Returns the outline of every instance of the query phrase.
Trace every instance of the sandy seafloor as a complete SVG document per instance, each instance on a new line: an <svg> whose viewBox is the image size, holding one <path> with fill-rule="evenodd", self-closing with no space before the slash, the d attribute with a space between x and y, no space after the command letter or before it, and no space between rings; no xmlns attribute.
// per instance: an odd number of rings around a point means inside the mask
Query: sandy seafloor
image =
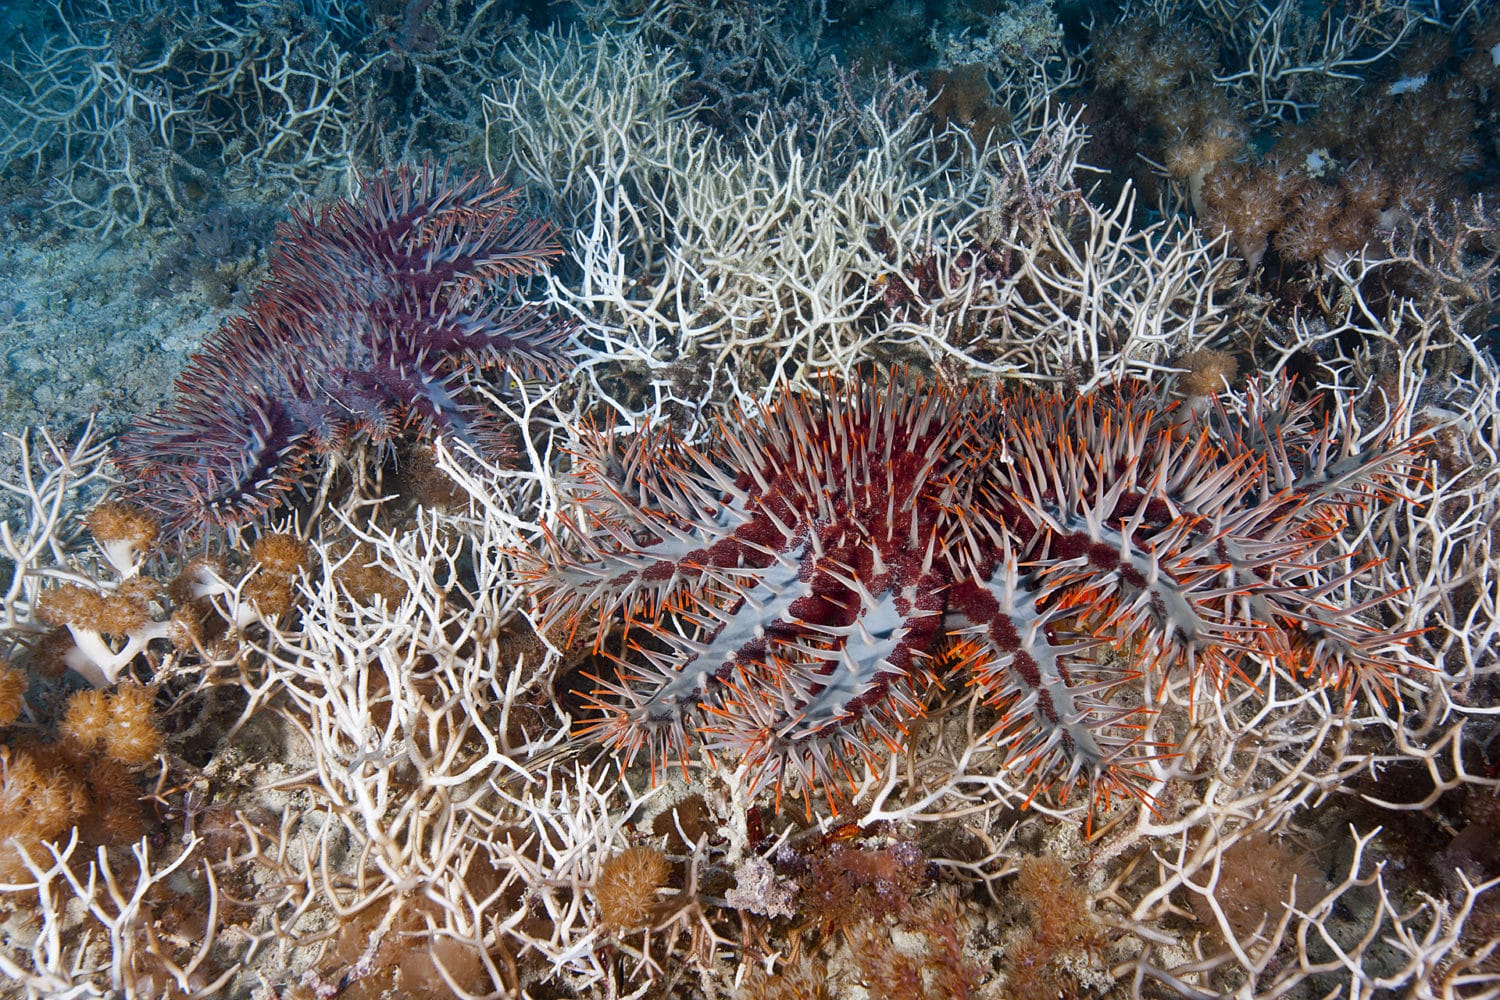
<svg viewBox="0 0 1500 1000"><path fill-rule="evenodd" d="M152 411L170 398L172 383L205 335L220 324L229 310L213 308L193 291L163 296L142 293L141 282L152 266L154 240L148 237L127 238L102 247L92 236L50 233L40 246L11 231L0 254L0 339L6 365L0 421L11 432L24 427L45 428L71 438L91 415L102 433L113 435L126 427L137 415ZM14 462L14 450L6 451L4 461Z"/></svg>

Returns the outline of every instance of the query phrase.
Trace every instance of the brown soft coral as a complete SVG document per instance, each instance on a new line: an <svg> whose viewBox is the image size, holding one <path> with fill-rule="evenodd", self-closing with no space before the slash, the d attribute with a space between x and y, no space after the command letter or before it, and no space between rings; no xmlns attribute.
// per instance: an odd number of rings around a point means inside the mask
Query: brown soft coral
<svg viewBox="0 0 1500 1000"><path fill-rule="evenodd" d="M658 894L666 885L672 867L659 849L643 846L630 848L605 859L595 882L594 892L598 905L600 926L614 932L638 929L650 924L658 902Z"/></svg>
<svg viewBox="0 0 1500 1000"><path fill-rule="evenodd" d="M150 762L160 751L164 739L156 723L153 711L154 694L151 689L136 685L124 685L113 691L90 690L76 693L70 697L59 732L67 742L84 751L91 751L102 744L105 754L123 765L137 765Z"/></svg>
<svg viewBox="0 0 1500 1000"><path fill-rule="evenodd" d="M0 726L8 726L14 724L19 718L25 706L25 694L29 684L28 676L25 672L12 666L4 659L0 657Z"/></svg>
<svg viewBox="0 0 1500 1000"><path fill-rule="evenodd" d="M1215 169L1204 182L1203 197L1206 220L1223 228L1252 271L1272 247L1283 264L1336 264L1375 239L1380 229L1388 226L1401 209L1399 192L1383 172L1365 163L1353 165L1334 178L1324 179L1311 176L1308 169L1319 162L1315 156L1299 166L1274 155L1256 164L1239 164Z"/></svg>
<svg viewBox="0 0 1500 1000"><path fill-rule="evenodd" d="M1088 895L1068 865L1057 857L1039 856L1022 860L1015 888L1030 918L1030 929L1006 949L1008 993L1016 1000L1052 1000L1057 997L1078 995L1078 985L1068 967L1070 961L1099 952L1107 942L1103 927L1091 913Z"/></svg>
<svg viewBox="0 0 1500 1000"><path fill-rule="evenodd" d="M39 862L44 843L61 839L81 817L89 804L84 786L62 766L46 764L33 752L0 746L0 880L13 881L25 875L24 854Z"/></svg>

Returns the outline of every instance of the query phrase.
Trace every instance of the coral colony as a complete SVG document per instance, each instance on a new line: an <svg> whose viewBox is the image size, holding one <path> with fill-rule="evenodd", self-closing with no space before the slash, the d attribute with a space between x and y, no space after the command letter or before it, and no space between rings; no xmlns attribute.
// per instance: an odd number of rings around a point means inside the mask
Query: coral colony
<svg viewBox="0 0 1500 1000"><path fill-rule="evenodd" d="M296 2L74 0L1 5L0 166L0 319L7 426L0 445L0 997L148 1000L1097 1000L1500 998L1500 13L1494 4L1183 0L984 4L675 0Z"/></svg>
<svg viewBox="0 0 1500 1000"><path fill-rule="evenodd" d="M534 306L507 302L507 279L538 273L561 251L547 224L516 219L515 193L498 181L474 177L456 181L431 165L363 178L359 197L320 210L303 209L278 230L269 276L248 308L208 339L177 384L178 398L170 408L144 421L120 442L116 461L137 482L122 495L157 512L170 528L236 523L273 507L296 483L311 454L335 452L356 436L378 443L390 441L406 423L474 446L497 444L500 430L487 410L465 399L465 383L476 370L530 377L561 371L568 327Z"/></svg>
<svg viewBox="0 0 1500 1000"><path fill-rule="evenodd" d="M1118 790L1142 795L1141 759L1172 749L1137 744L1133 717L1143 698L1121 699L1116 690L1176 671L1215 691L1245 677L1242 660L1263 657L1291 678L1383 694L1403 662L1402 639L1380 627L1381 595L1348 609L1334 595L1367 571L1337 532L1350 508L1398 503L1412 443L1391 440L1389 427L1361 433L1345 412L1293 401L1288 381L1254 388L1235 410L1220 405L1195 414L1141 389L1112 387L1077 397L1022 391L993 397L931 385L894 371L888 381L793 398L729 420L703 451L653 431L628 440L592 434L574 476L583 520L563 520L545 555L529 567L546 627L607 636L612 627L588 616L623 617L631 653L599 691L604 718L589 729L630 761L643 750L654 765L687 758L697 742L752 769L751 788L792 778L805 797L821 791L836 806L841 782L903 745L933 686L981 689L1010 760L1038 789L1088 783L1105 802Z"/></svg>

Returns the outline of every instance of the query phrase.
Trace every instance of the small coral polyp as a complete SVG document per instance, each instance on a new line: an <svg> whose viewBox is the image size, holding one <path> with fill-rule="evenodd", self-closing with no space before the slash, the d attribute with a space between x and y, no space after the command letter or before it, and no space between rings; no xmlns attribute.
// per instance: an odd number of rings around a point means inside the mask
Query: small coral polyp
<svg viewBox="0 0 1500 1000"><path fill-rule="evenodd" d="M701 451L653 428L625 437L590 432L578 450L572 486L577 509L525 563L544 626L571 637L597 629L597 645L623 625L622 661L592 696L599 713L586 729L630 762L646 753L654 769L687 759L698 746L742 760L756 787L787 785L838 810L862 765L899 749L936 688L975 686L997 713L990 737L1039 793L1145 794L1148 760L1166 750L1140 739L1141 687L1168 671L1186 672L1210 696L1246 673L1246 658L1261 658L1301 681L1383 691L1406 661L1404 638L1379 627L1382 593L1366 593L1356 609L1338 606L1339 595L1358 594L1364 572L1340 531L1352 507L1398 503L1412 443L1393 441L1389 427L1362 432L1352 414L1295 400L1283 380L1190 411L1144 385L1106 387L1081 396L1022 389L997 394L925 384L891 373L885 380L785 400L727 422Z"/></svg>

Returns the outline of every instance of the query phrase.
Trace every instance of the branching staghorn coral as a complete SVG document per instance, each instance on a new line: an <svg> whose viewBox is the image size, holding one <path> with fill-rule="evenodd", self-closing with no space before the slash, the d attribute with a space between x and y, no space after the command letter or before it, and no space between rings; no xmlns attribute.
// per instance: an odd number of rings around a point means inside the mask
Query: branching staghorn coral
<svg viewBox="0 0 1500 1000"><path fill-rule="evenodd" d="M625 423L760 398L766 385L813 385L823 373L849 374L862 360L906 358L973 371L1041 378L1075 377L1088 385L1152 369L1212 341L1221 328L1218 304L1232 267L1199 234L1166 224L1141 234L1131 230L1132 197L1105 211L1084 202L1076 180L1084 134L1074 119L1057 116L1025 124L1014 140L978 146L960 128L935 135L913 94L888 81L862 101L851 93L799 124L762 117L738 141L728 142L665 103L673 67L632 36L607 37L552 61L542 47L516 51L523 71L489 102L489 125L498 136L521 136L507 161L581 228L576 249L580 278L557 287L559 304L576 315L595 356L582 361L591 399L607 399ZM603 110L615 124L605 130L591 123Z"/></svg>
<svg viewBox="0 0 1500 1000"><path fill-rule="evenodd" d="M407 5L407 17L387 31L364 5L313 0L288 4L207 0L163 8L133 0L91 0L78 6L54 2L46 41L26 42L0 69L0 162L25 171L44 190L43 199L59 223L104 236L185 218L204 192L290 195L337 190L348 171L463 147L469 130L480 126L473 91L502 77L496 42L514 29L511 17L496 0L453 0Z"/></svg>
<svg viewBox="0 0 1500 1000"><path fill-rule="evenodd" d="M1137 983L1156 981L1183 996L1204 996L1194 983L1230 985L1234 996L1279 998L1310 982L1322 983L1353 996L1372 996L1382 990L1410 986L1433 996L1481 995L1494 984L1493 957L1500 941L1473 938L1473 925L1488 921L1475 913L1485 894L1500 888L1500 879L1476 884L1460 875L1461 888L1451 899L1424 892L1414 901L1393 886L1373 844L1379 832L1351 830L1348 856L1339 858L1338 875L1327 881L1311 863L1299 863L1294 850L1249 847L1258 835L1243 828L1223 837L1211 830L1198 837L1181 834L1177 856L1159 856L1161 887L1146 897L1123 925L1135 927L1147 941L1159 936L1149 925L1167 918L1169 891L1182 892L1195 908L1210 910L1218 941L1198 939L1199 952L1175 968L1163 968L1146 952L1114 971L1135 976ZM1229 909L1241 901L1231 894L1245 889L1242 873L1230 873L1230 864L1285 865L1281 899L1259 906L1252 920L1234 919ZM1380 973L1368 968L1371 957L1381 955Z"/></svg>
<svg viewBox="0 0 1500 1000"><path fill-rule="evenodd" d="M101 0L78 13L55 4L61 42L21 51L2 71L19 95L0 116L0 162L29 164L35 177L56 188L49 200L62 222L103 236L138 229L168 210L182 211L189 183L211 188L225 171L240 176L243 187L274 178L304 190L327 179L328 169L348 162L373 138L352 110L359 107L376 63L341 50L333 35L270 30L257 21L213 16L212 6L160 13L129 0Z"/></svg>
<svg viewBox="0 0 1500 1000"><path fill-rule="evenodd" d="M1372 66L1382 66L1412 43L1423 27L1474 21L1477 7L1444 11L1405 1L1345 11L1312 11L1287 0L1258 0L1244 5L1217 0L1148 0L1126 4L1118 22L1099 31L1094 54L1102 80L1127 92L1127 101L1142 113L1175 116L1209 107L1227 110L1258 128L1304 121L1343 86L1368 81ZM1189 138L1203 138L1202 121L1187 130ZM1224 99L1204 101L1209 85L1222 93Z"/></svg>
<svg viewBox="0 0 1500 1000"><path fill-rule="evenodd" d="M152 555L159 528L153 519L115 503L96 504L88 517L78 519L75 510L113 484L108 447L97 440L91 424L66 448L47 434L16 436L22 469L16 481L0 480L0 489L20 508L17 516L0 524L0 565L8 575L0 634L0 656L25 647L38 660L47 659L49 669L71 668L98 688L111 686L140 659L154 640L190 644L192 629L187 619L152 613L160 589L156 581L139 576L144 563Z"/></svg>
<svg viewBox="0 0 1500 1000"><path fill-rule="evenodd" d="M1220 341L1232 316L1222 303L1235 267L1200 233L1167 221L1143 228L1130 223L1137 201L1129 189L1107 210L1030 173L1046 155L1008 147L999 154L1009 170L993 181L986 205L969 221L979 233L964 245L908 252L906 262L884 278L884 300L890 307L889 340L910 344L956 368L1039 381L1069 381L1085 389L1164 371L1172 360ZM1048 140L1069 143L1076 135L1061 128Z"/></svg>
<svg viewBox="0 0 1500 1000"><path fill-rule="evenodd" d="M346 961L362 976L389 977L413 994L440 995L444 984L472 994L514 990L546 973L597 978L601 967L578 945L588 920L583 891L616 836L603 792L585 771L561 767L535 778L525 767L527 756L555 746L560 735L536 693L542 650L533 643L533 658L516 658L490 624L505 618L502 586L453 594L463 543L434 518L426 523L401 539L365 536L370 546L341 559L326 551L301 631L271 635L263 652L266 689L311 770L291 780L315 790L296 825L325 845L346 840L357 846L334 884L327 885L318 852L286 858L276 843L257 847L260 866L270 866L285 887L276 907L300 918L280 931L282 948L304 938L313 955L325 929L318 912L329 905L344 917L334 949L314 965L322 979L339 982ZM406 596L362 605L351 599L341 571L349 559L370 559L373 552Z"/></svg>
<svg viewBox="0 0 1500 1000"><path fill-rule="evenodd" d="M826 4L791 5L782 0L767 2L699 0L603 0L587 0L579 5L579 17L595 33L626 30L660 49L670 49L692 70L682 89L686 102L697 106L697 113L731 134L766 107L803 97L818 59L827 54L821 44L828 20Z"/></svg>
<svg viewBox="0 0 1500 1000"><path fill-rule="evenodd" d="M221 966L219 911L220 891L197 836L159 853L145 839L131 847L128 859L123 862L102 848L90 859L74 839L27 860L29 877L11 881L1 889L9 907L31 914L30 928L10 928L11 939L0 953L0 969L10 982L34 997L180 996L186 998L215 998L238 972L234 965ZM78 936L98 935L104 948L79 947ZM202 920L182 919L201 905Z"/></svg>
<svg viewBox="0 0 1500 1000"><path fill-rule="evenodd" d="M1160 0L1143 6L1168 20L1180 19L1184 11L1193 11L1213 30L1218 47L1234 55L1229 69L1214 75L1215 85L1229 88L1264 121L1297 121L1313 109L1335 80L1359 80L1370 65L1398 50L1420 26L1429 12L1418 4L1400 3L1362 8L1352 12L1322 11L1315 19L1308 11L1287 0L1258 0L1245 6L1219 0Z"/></svg>
<svg viewBox="0 0 1500 1000"><path fill-rule="evenodd" d="M486 154L492 172L513 171L569 229L584 223L594 210L596 187L608 173L627 185L648 188L674 161L666 157L668 137L681 138L702 133L674 131L691 117L691 108L677 103L688 69L673 53L648 46L636 33L607 33L587 39L555 32L519 38L506 48L506 58L513 70L484 98Z"/></svg>
<svg viewBox="0 0 1500 1000"><path fill-rule="evenodd" d="M97 566L80 565L74 578L59 573L79 544L83 526L76 518L76 509L85 506L110 484L108 445L97 438L90 423L70 445L43 431L12 436L20 456L17 470L0 480L0 488L18 509L18 515L0 522L0 553L8 578L0 622L0 634L13 643L40 629L30 621L30 612L47 580L60 578L81 582L94 580L101 571Z"/></svg>

